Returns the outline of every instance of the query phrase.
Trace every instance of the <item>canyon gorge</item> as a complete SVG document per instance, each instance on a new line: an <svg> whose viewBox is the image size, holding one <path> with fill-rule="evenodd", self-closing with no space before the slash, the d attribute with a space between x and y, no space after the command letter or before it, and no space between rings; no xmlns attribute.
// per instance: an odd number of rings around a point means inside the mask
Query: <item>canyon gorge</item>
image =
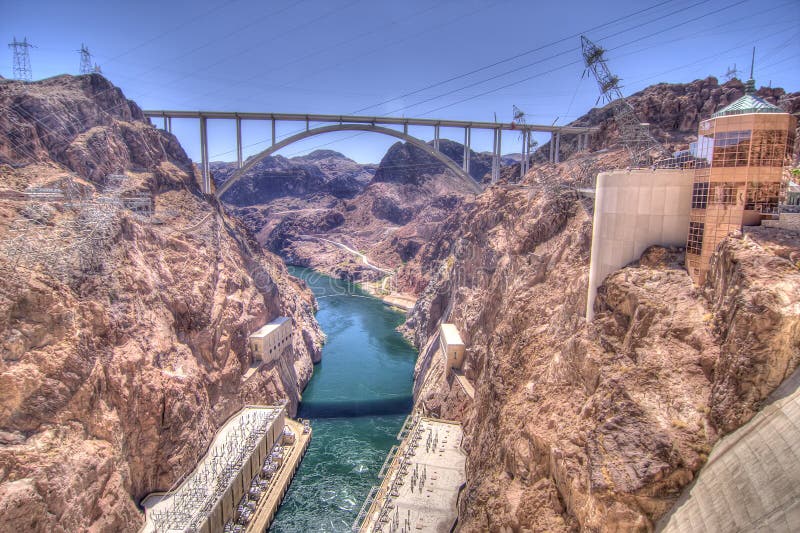
<svg viewBox="0 0 800 533"><path fill-rule="evenodd" d="M0 198L1 273L0 316L0 531L137 531L144 521L138 503L145 494L173 486L204 452L215 430L243 405L287 400L290 414L303 413L302 393L322 355L325 336L316 319L317 303L307 283L289 273L286 264L313 269L340 280L367 283L390 278L393 288L415 302L399 329L417 350L412 402L426 414L462 423L467 480L459 498L457 531L652 531L698 474L718 440L748 422L800 362L800 238L796 232L755 226L728 237L714 253L709 278L696 287L684 267L684 249L653 246L637 261L608 276L598 290L594 321L585 320L594 200L587 192L598 172L626 165L610 106L591 110L572 124L599 128L585 151L568 141L561 143L561 164L547 162L547 144L534 151L532 169L521 177L518 158L506 156L499 183L490 184L491 153L470 152L471 176L486 187L480 195L467 194L442 164L409 143L394 143L378 164L360 164L333 150L317 150L300 157L267 156L220 199L201 193L199 172L174 135L150 125L139 107L99 74L57 77L33 83L0 80L0 169L4 189L20 193L33 188L73 191L70 203L41 203L35 209L12 198ZM696 139L699 121L744 94L744 83L708 78L685 84L656 84L630 97L630 102L660 140L675 150ZM292 318L291 355L252 371L246 345L249 333L278 314ZM442 321L457 324L467 346L462 376L475 388L472 398L437 354L437 328ZM91 225L98 217L92 199L113 194L122 199L145 193L152 201L152 216L144 217L123 207L104 213L100 235ZM764 87L757 94L791 113L800 112L800 94ZM212 162L214 185L221 186L236 171L236 163ZM439 149L460 164L464 146L442 138ZM291 509L303 508L290 494Z"/></svg>

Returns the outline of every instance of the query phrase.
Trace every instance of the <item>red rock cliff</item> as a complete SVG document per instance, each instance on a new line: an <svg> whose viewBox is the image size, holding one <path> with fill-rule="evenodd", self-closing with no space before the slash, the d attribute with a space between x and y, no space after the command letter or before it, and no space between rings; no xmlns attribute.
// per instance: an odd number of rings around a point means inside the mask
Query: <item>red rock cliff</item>
<svg viewBox="0 0 800 533"><path fill-rule="evenodd" d="M75 77L64 76L30 84L0 80L0 175L5 189L19 192L30 186L61 188L70 197L58 202L0 199L0 277L0 527L0 531L136 531L144 521L136 503L148 492L167 489L195 466L219 426L246 403L267 403L288 397L292 412L319 356L322 335L313 317L314 303L311 293L274 256L262 253L256 243L210 199L200 195L193 166L174 137L147 124L139 108L99 75ZM252 361L245 345L248 334L278 314L293 317L293 350L277 362L260 368L248 381L242 377ZM153 217L142 216L108 200L146 191L153 199ZM125 172L122 185L109 182L108 174Z"/></svg>
<svg viewBox="0 0 800 533"><path fill-rule="evenodd" d="M445 258L425 266L434 275L407 324L421 347L430 338L440 317L457 324L468 346L463 372L475 387L474 401L444 369L441 356L418 362L418 401L431 414L463 421L468 458L467 481L459 514L461 531L649 531L698 472L717 438L748 421L763 400L800 362L800 272L795 264L800 247L797 237L774 230L756 229L742 237L731 237L720 247L707 286L696 290L682 266L682 251L652 248L636 263L609 276L599 292L594 323L584 321L591 234L591 201L576 193L577 162L530 172L520 187L494 186L449 220L447 227L460 229L453 235L441 236L439 255Z"/></svg>

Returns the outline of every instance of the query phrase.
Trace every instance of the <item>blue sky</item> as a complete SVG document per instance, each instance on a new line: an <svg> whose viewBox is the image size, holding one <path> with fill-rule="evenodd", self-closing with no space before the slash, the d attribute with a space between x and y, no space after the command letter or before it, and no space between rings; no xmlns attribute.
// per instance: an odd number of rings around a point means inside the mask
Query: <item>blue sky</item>
<svg viewBox="0 0 800 533"><path fill-rule="evenodd" d="M34 79L79 71L78 47L85 42L106 76L145 109L181 109L383 115L476 120L510 120L514 103L527 113L527 122L566 124L596 104L598 90L593 80L583 76L578 34L583 32L606 48L611 69L622 78L626 95L658 82L686 82L713 74L721 79L730 65L749 72L751 46L756 46L756 82L800 91L800 3L796 0L683 0L534 2L529 0L413 0L388 2L381 0L198 0L191 2L151 1L43 1L3 2L0 34L5 41L26 37L38 47L30 51ZM380 135L343 132L316 137L283 149L282 155L298 155L319 147L338 150L361 162L377 162L394 140ZM234 160L234 123L211 121L209 134L211 160ZM197 121L174 121L173 129L192 158L199 159ZM245 156L264 150L269 124L249 123L244 125ZM503 138L504 152L518 151L518 134L508 133ZM473 134L474 149L491 149L491 137ZM6 49L5 61L0 62L0 75L11 77L11 51ZM287 135L302 125L279 125L278 136ZM421 128L410 132L428 140L434 133ZM461 140L461 132L443 130L442 135Z"/></svg>

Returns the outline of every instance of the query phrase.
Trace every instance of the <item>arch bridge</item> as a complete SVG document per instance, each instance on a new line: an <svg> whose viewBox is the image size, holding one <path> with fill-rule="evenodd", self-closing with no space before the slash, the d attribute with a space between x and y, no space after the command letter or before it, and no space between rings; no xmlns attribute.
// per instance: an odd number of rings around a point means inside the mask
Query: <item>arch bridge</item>
<svg viewBox="0 0 800 533"><path fill-rule="evenodd" d="M521 133L521 147L522 161L520 171L522 175L528 170L530 157L531 135L535 132L551 133L549 160L554 163L559 163L561 135L575 135L579 149L587 148L590 135L597 127L556 126L530 124L394 117L338 115L200 111L146 110L143 114L150 119L163 119L163 129L172 133L172 119L194 119L199 121L200 129L202 189L205 194L212 194L208 141L208 120L236 120L236 134L237 171L215 192L220 197L251 168L262 159L291 144L320 134L338 131L362 131L378 133L394 137L414 145L438 160L462 180L467 190L474 193L480 192L480 186L469 174L470 166L471 134L473 130L493 131L492 170L492 183L499 179L502 145L502 131L517 131ZM242 153L242 121L271 121L271 146L249 158L245 164ZM441 127L464 129L464 156L460 165L439 151L440 131ZM276 139L276 126L277 122L296 122L305 123L305 129L282 140ZM433 128L433 145L408 133L409 126L425 126Z"/></svg>

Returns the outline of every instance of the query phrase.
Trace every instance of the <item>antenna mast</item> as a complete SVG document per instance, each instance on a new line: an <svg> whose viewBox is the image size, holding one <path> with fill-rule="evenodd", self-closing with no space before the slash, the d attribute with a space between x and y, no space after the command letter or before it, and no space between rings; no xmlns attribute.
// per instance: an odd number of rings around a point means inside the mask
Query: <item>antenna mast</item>
<svg viewBox="0 0 800 533"><path fill-rule="evenodd" d="M25 81L32 81L32 74L29 55L29 48L36 47L28 42L26 36L21 42L16 40L15 36L13 42L8 45L13 51L13 75L15 79Z"/></svg>
<svg viewBox="0 0 800 533"><path fill-rule="evenodd" d="M581 37L583 55L587 70L591 72L598 84L601 94L599 99L611 104L615 120L619 129L622 142L630 154L630 163L632 167L649 166L655 151L656 155L664 155L666 151L660 143L649 133L649 125L641 122L637 116L632 106L622 94L619 86L620 78L612 74L606 63L604 56L606 51L584 36Z"/></svg>

